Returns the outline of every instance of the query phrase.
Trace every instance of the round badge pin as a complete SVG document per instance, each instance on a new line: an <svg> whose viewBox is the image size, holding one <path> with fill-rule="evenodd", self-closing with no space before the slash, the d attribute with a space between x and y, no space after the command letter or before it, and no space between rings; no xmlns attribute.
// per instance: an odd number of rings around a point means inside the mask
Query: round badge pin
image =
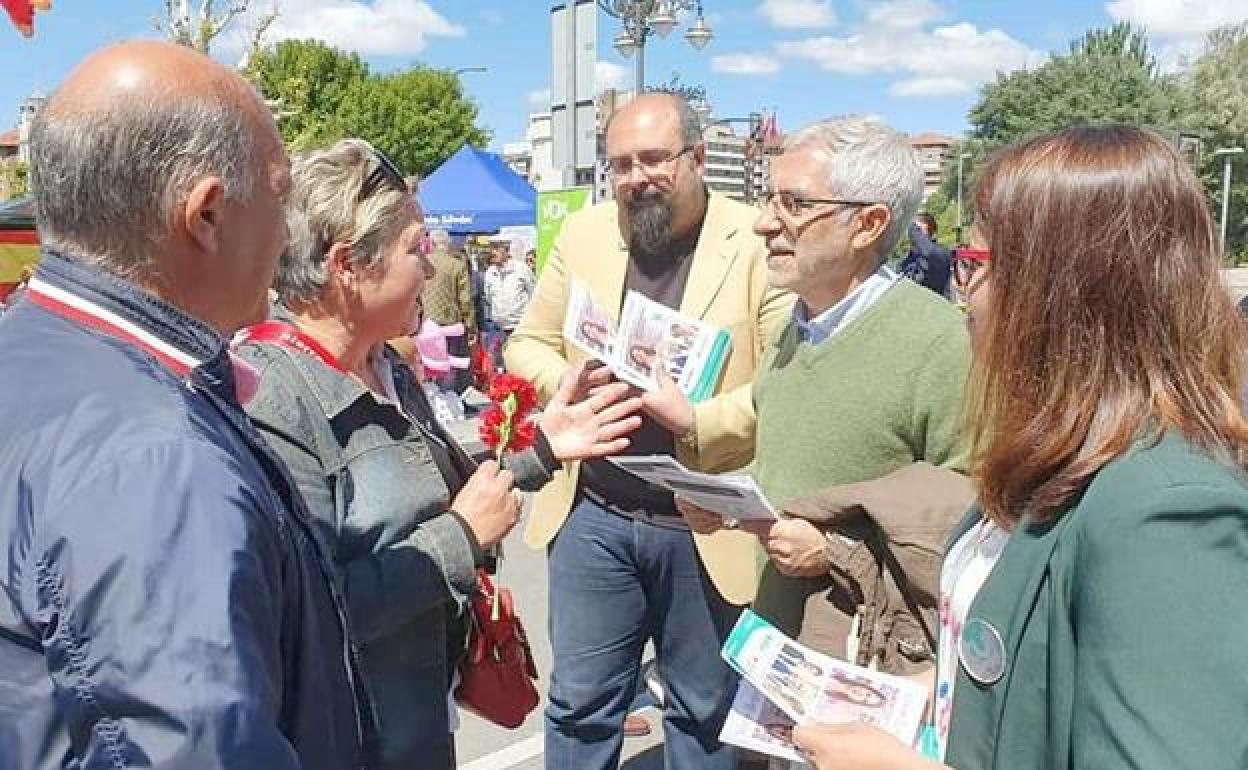
<svg viewBox="0 0 1248 770"><path fill-rule="evenodd" d="M1006 662L1005 647L1000 633L988 622L979 618L972 618L964 625L958 645L959 658L962 666L973 680L984 685L992 685L1001 679L1005 672Z"/></svg>

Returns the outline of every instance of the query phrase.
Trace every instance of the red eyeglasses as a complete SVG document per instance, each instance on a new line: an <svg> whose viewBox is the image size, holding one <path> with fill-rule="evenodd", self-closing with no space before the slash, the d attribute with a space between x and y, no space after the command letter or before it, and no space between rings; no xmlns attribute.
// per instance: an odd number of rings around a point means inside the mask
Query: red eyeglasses
<svg viewBox="0 0 1248 770"><path fill-rule="evenodd" d="M969 284L975 274L992 260L991 250L969 247L958 247L952 250L953 274L955 286L960 290L964 290Z"/></svg>

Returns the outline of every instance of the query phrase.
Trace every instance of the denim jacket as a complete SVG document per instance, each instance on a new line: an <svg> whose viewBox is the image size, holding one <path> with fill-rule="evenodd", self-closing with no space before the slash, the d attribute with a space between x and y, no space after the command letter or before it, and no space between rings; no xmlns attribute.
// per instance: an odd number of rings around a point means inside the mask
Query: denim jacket
<svg viewBox="0 0 1248 770"><path fill-rule="evenodd" d="M447 697L455 658L462 646L457 619L476 586L476 544L463 522L448 506L477 465L435 420L416 377L389 348L385 349L402 409L310 355L272 343L244 344L237 352L260 372L259 391L246 407L254 422L285 461L311 509L339 567L354 635L360 640L364 673L378 723L383 768L451 767L452 756ZM531 450L509 461L520 488L535 488L547 482L554 469L536 459ZM429 442L439 442L452 461L440 469Z"/></svg>
<svg viewBox="0 0 1248 770"><path fill-rule="evenodd" d="M7 312L0 324L0 574L0 767L28 769L145 767L307 769L337 770L362 767L361 744L367 725L353 696L353 664L330 564L317 550L302 502L280 463L246 419L235 400L231 362L219 334L138 288L55 253L45 251L35 278L65 299L84 301L200 363L182 378L142 348L50 311L26 298Z"/></svg>

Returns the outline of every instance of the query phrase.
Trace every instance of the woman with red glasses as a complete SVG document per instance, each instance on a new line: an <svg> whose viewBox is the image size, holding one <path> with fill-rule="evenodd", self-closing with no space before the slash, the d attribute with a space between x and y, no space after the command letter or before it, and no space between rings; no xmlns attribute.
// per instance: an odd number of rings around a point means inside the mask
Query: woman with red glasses
<svg viewBox="0 0 1248 770"><path fill-rule="evenodd" d="M819 770L953 767L962 770L1242 769L1248 761L1248 685L1242 649L1248 626L1241 602L1248 593L1248 426L1238 404L1244 369L1242 326L1220 278L1220 257L1204 193L1194 173L1164 139L1141 129L1114 126L1072 128L1007 148L990 161L976 186L973 246L955 255L957 284L966 297L975 357L968 410L979 502L954 537L942 571L940 645L931 714L918 751L867 725L798 727L793 736Z"/></svg>

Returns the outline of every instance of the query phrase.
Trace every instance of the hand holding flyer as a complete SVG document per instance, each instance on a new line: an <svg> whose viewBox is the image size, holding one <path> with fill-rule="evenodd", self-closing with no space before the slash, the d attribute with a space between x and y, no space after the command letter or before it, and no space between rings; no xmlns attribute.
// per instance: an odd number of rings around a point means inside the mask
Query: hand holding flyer
<svg viewBox="0 0 1248 770"><path fill-rule="evenodd" d="M775 707L796 724L861 722L877 726L910 745L916 738L927 701L927 694L923 687L909 680L850 664L813 651L786 636L748 608L742 614L721 651L722 656L745 680L740 687L758 691ZM776 740L767 740L753 728L767 715L750 693L739 691L734 710L741 706L736 718L726 722L721 740L740 745L739 741L750 741L752 748L791 758L790 754L768 748ZM767 731L764 724L764 733L772 739L779 738L775 730Z"/></svg>
<svg viewBox="0 0 1248 770"><path fill-rule="evenodd" d="M563 329L564 337L589 355L607 364L619 379L648 391L658 388L657 371L660 366L693 403L705 400L712 395L731 348L731 339L727 332L681 314L634 291L627 292L618 325L613 323L609 314L595 303L584 285L573 279Z"/></svg>

